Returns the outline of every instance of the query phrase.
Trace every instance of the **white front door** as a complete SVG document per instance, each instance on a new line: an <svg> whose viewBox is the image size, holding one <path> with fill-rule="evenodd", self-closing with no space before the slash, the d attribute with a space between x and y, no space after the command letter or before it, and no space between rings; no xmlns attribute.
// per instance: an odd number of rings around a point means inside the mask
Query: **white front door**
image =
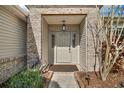
<svg viewBox="0 0 124 93"><path fill-rule="evenodd" d="M78 64L79 60L79 39L78 32L69 32L65 31L67 32L50 32L49 35L49 63L52 64L67 64L65 63L69 64L67 63L72 64Z"/></svg>
<svg viewBox="0 0 124 93"><path fill-rule="evenodd" d="M70 63L71 61L71 33L69 32L60 32L56 33L56 43L55 41L56 47L56 63Z"/></svg>

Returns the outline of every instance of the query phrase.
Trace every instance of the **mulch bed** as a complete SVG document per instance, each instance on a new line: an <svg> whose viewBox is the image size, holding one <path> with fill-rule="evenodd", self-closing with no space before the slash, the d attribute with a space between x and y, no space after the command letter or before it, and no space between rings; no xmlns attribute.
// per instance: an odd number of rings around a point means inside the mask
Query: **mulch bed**
<svg viewBox="0 0 124 93"><path fill-rule="evenodd" d="M123 87L121 85L123 81L123 85L124 83L124 70L122 71L121 71L117 73L110 73L108 76L106 81L103 81L101 80L99 72L97 72L97 76L94 72L89 72L88 74L90 78L89 79L89 83L88 85L88 80L86 79L87 75L84 73L80 71L74 72L74 75L76 80L81 88L116 88Z"/></svg>

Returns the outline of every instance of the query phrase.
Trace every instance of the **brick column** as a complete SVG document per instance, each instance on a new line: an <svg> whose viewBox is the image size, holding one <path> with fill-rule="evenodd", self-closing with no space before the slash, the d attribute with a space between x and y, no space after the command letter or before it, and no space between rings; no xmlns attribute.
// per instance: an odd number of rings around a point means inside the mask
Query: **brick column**
<svg viewBox="0 0 124 93"><path fill-rule="evenodd" d="M87 43L88 43L87 47L87 51L88 55L87 53L87 59L88 71L94 71L94 66L96 63L96 71L100 70L99 69L99 63L97 59L95 64L95 55L94 44L92 32L88 29L92 29L91 28L87 28ZM87 15L87 24L91 25L92 27L93 32L96 30L94 29L95 27L94 28L96 21L97 23L98 18L97 17L97 12L95 8L91 9L89 9L89 13Z"/></svg>
<svg viewBox="0 0 124 93"><path fill-rule="evenodd" d="M39 13L30 13L29 17L28 18L27 33L27 64L30 68L31 67L37 64L37 63L41 63L41 14Z"/></svg>

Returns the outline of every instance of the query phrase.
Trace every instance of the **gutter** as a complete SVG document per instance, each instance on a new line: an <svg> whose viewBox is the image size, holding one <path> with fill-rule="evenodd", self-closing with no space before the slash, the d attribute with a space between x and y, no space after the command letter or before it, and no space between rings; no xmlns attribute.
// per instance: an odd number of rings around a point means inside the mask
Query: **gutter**
<svg viewBox="0 0 124 93"><path fill-rule="evenodd" d="M26 16L28 16L30 12L28 11L30 10L24 11L26 10L22 9L23 8L18 5L17 5L14 7L18 9L18 11L19 11L25 15Z"/></svg>
<svg viewBox="0 0 124 93"><path fill-rule="evenodd" d="M22 20L26 22L27 22L27 16L29 15L29 11L26 11L23 9L18 5L6 5L1 7L5 8L4 9L8 10L8 11L16 16Z"/></svg>

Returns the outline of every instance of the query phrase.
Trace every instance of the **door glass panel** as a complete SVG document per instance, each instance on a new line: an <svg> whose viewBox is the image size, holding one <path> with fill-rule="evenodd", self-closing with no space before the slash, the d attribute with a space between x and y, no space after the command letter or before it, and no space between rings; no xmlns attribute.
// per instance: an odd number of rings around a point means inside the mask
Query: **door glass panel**
<svg viewBox="0 0 124 93"><path fill-rule="evenodd" d="M57 56L56 60L58 60L55 62L60 63L67 63L71 62L71 55L69 51L70 41L70 33L68 32L59 32L55 35L57 35L56 40L56 52Z"/></svg>
<svg viewBox="0 0 124 93"><path fill-rule="evenodd" d="M76 34L73 34L73 39L72 43L74 44L72 44L73 48L75 48L76 38Z"/></svg>
<svg viewBox="0 0 124 93"><path fill-rule="evenodd" d="M52 35L52 48L54 48L55 44L55 35Z"/></svg>

